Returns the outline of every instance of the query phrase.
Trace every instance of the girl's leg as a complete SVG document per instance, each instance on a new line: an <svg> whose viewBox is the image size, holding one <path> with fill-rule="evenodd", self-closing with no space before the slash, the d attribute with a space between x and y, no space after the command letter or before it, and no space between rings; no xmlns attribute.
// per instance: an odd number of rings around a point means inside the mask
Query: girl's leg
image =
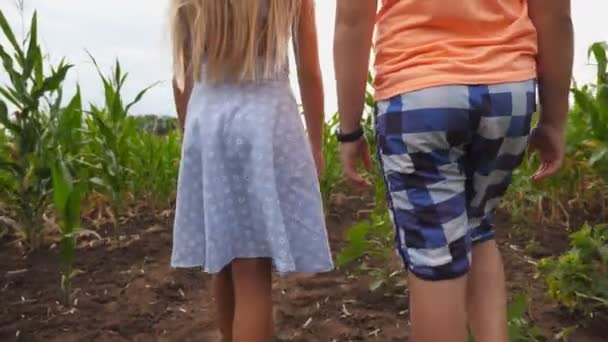
<svg viewBox="0 0 608 342"><path fill-rule="evenodd" d="M235 310L233 330L233 342L268 342L272 341L274 328L272 310L272 264L270 259L237 259L232 264L232 274L234 287L235 303Z"/></svg>
<svg viewBox="0 0 608 342"><path fill-rule="evenodd" d="M213 282L213 292L215 297L218 322L218 325L223 337L223 342L233 342L233 333L232 329L234 320L235 305L234 290L232 274L232 266L230 265L222 270L219 274L215 275Z"/></svg>

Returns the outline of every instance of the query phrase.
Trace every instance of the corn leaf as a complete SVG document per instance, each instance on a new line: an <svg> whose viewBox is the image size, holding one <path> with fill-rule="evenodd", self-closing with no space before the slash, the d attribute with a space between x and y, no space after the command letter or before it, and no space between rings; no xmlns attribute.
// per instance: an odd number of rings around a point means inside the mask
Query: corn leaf
<svg viewBox="0 0 608 342"><path fill-rule="evenodd" d="M23 82L30 78L32 72L36 64L42 63L40 54L36 53L38 49L38 32L37 17L37 13L35 12L32 18L31 22L29 40L29 44L26 57L23 64L22 78Z"/></svg>
<svg viewBox="0 0 608 342"><path fill-rule="evenodd" d="M0 58L2 61L5 70L8 75L11 82L17 93L25 93L25 88L21 80L20 76L14 67L14 63L12 58L4 49L0 44Z"/></svg>
<svg viewBox="0 0 608 342"><path fill-rule="evenodd" d="M589 160L590 164L593 166L600 162L604 161L608 161L608 146L599 149L592 154Z"/></svg>
<svg viewBox="0 0 608 342"><path fill-rule="evenodd" d="M597 42L590 47L588 51L588 57L594 56L598 64L598 68L597 73L600 77L604 77L607 71L608 61L606 50L608 50L608 44L605 42ZM603 83L598 80L598 84Z"/></svg>
<svg viewBox="0 0 608 342"><path fill-rule="evenodd" d="M137 95L132 102L129 103L125 108L125 112L128 114L132 106L140 102L143 97L149 90L153 88L159 84L159 82L157 82L147 87L138 93Z"/></svg>
<svg viewBox="0 0 608 342"><path fill-rule="evenodd" d="M13 132L19 134L17 133L21 132L21 127L13 122L10 118L8 114L8 110L6 105L5 103L0 101L0 123L6 127L8 129Z"/></svg>
<svg viewBox="0 0 608 342"><path fill-rule="evenodd" d="M0 96L4 97L5 99L16 107L21 110L23 109L22 105L8 90L3 87L0 86Z"/></svg>
<svg viewBox="0 0 608 342"><path fill-rule="evenodd" d="M54 203L56 208L59 212L61 217L65 220L65 216L66 208L68 204L69 197L73 187L72 182L71 176L65 165L62 161L57 161L52 167L53 192L54 196Z"/></svg>
<svg viewBox="0 0 608 342"><path fill-rule="evenodd" d="M63 61L58 68L53 72L51 76L46 78L43 82L41 86L35 90L33 98L37 98L41 96L46 92L50 92L57 91L62 83L65 79L68 72L73 66L68 64L63 64Z"/></svg>
<svg viewBox="0 0 608 342"><path fill-rule="evenodd" d="M592 129L592 135L597 139L604 139L606 136L608 128L602 125L600 114L599 110L598 105L590 94L582 91L578 89L573 89L574 96L577 106L582 110L589 116Z"/></svg>
<svg viewBox="0 0 608 342"><path fill-rule="evenodd" d="M0 12L0 28L9 42L13 47L19 57L20 61L24 59L23 53L20 46L17 41L14 34L3 13L1 9Z"/></svg>

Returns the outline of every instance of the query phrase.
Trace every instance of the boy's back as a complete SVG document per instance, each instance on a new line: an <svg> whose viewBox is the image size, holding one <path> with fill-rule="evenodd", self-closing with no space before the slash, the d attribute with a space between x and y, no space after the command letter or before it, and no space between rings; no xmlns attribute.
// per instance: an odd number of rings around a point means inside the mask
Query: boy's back
<svg viewBox="0 0 608 342"><path fill-rule="evenodd" d="M361 136L361 120L375 19L377 25L376 60L376 145L387 187L389 208L392 213L398 250L409 271L410 308L413 340L418 342L437 341L468 341L467 325L477 341L508 342L506 308L507 298L503 266L492 227L495 209L508 187L514 168L522 161L525 151L538 152L541 165L532 179L539 180L555 174L562 164L564 155L564 135L573 57L573 33L569 0L383 0L380 14L376 13L378 0L338 0L335 42L334 46L341 136L351 137L356 132L360 138L342 144L340 150L344 172L350 184L365 185L365 181L356 169L361 161L369 163L368 143ZM537 126L531 132L531 119L535 112L536 83L539 89L540 113ZM442 330L436 327L441 320Z"/></svg>
<svg viewBox="0 0 608 342"><path fill-rule="evenodd" d="M451 84L490 84L528 80L536 76L536 68L537 40L536 31L528 15L527 0L465 0L456 1L434 0L383 0L377 23L376 58L376 98L381 100L409 91L436 86Z"/></svg>

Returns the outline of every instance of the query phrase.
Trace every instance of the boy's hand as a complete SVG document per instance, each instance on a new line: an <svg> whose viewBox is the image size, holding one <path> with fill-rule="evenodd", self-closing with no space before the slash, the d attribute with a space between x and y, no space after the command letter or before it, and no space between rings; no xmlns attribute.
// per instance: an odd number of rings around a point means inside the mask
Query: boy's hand
<svg viewBox="0 0 608 342"><path fill-rule="evenodd" d="M541 164L536 173L532 176L532 180L539 181L550 177L556 174L562 166L565 154L565 133L564 129L547 125L540 124L532 130L529 143L529 151L538 153L540 158Z"/></svg>
<svg viewBox="0 0 608 342"><path fill-rule="evenodd" d="M371 172L372 165L368 142L363 136L362 138L354 142L342 143L340 146L340 155L342 163L344 176L350 185L361 188L369 186L370 182L359 173L357 168L361 162L368 172Z"/></svg>

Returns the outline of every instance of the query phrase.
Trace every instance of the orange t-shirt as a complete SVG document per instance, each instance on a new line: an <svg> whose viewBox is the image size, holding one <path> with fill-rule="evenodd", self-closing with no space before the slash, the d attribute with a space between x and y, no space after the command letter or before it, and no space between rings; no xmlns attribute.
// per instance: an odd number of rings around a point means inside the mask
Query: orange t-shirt
<svg viewBox="0 0 608 342"><path fill-rule="evenodd" d="M375 84L377 100L383 100L407 92L429 87L454 84L491 84L529 80L536 77L537 33L528 15L527 0L382 0L382 6L378 15L375 48L375 63L376 73Z"/></svg>

